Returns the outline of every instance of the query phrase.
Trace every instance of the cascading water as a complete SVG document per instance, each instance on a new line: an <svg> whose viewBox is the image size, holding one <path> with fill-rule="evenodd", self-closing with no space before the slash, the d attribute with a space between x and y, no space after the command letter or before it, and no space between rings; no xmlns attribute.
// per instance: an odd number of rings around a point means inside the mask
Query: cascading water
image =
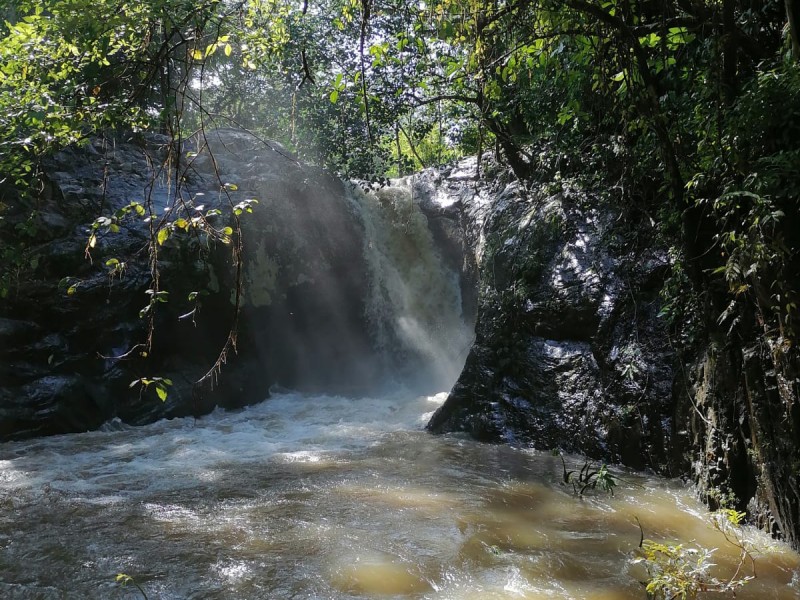
<svg viewBox="0 0 800 600"><path fill-rule="evenodd" d="M598 494L581 499L561 483L561 461L549 454L477 443L466 438L428 435L423 426L446 395L418 396L399 385L375 398L276 392L267 402L234 412L218 411L198 419L177 419L134 428L112 421L101 431L0 444L0 597L9 599L138 598L140 592L115 580L117 573L128 573L151 599L425 598L446 600L508 598L644 599L643 572L629 562L639 540L638 517L648 537L720 548L714 558L722 572L735 569L737 553L708 523L703 510L683 486L627 472L614 497ZM367 289L363 305L376 353L395 379L445 390L457 376L471 332L463 321L457 275L445 267L409 189L399 185L366 195L352 191L347 202L363 226ZM253 309L269 305L274 321L293 319L291 301L302 297L309 307L323 306L313 291L338 289L336 278L319 268L283 276L271 247L254 245L255 265L270 265L270 280L258 282L258 268L249 270L245 293ZM751 531L758 554L758 579L746 586L738 598L786 600L798 597L799 556ZM348 330L344 319L320 348L303 345L307 374L316 359L358 344L333 343ZM326 325L309 314L286 330L307 342L315 327ZM293 295L277 287L282 279L295 281ZM296 264L309 264L311 253L305 253ZM290 223L308 223L301 214ZM285 294L287 306L275 306Z"/></svg>
<svg viewBox="0 0 800 600"><path fill-rule="evenodd" d="M398 184L367 194L353 188L350 197L364 226L364 252L369 284L366 302L366 315L377 349L395 372L399 381L421 383L437 390L448 390L459 374L472 339L471 324L466 323L462 315L462 302L459 275L446 267L437 248L425 217L415 203L410 186Z"/></svg>
<svg viewBox="0 0 800 600"><path fill-rule="evenodd" d="M411 187L404 182L366 193L357 186L304 170L281 155L261 157L257 166L241 167L248 154L246 149L233 154L236 142L215 150L215 162L239 184L241 195L260 199L255 211L245 219L244 315L246 323L241 332L256 351L270 381L285 387L307 391L340 392L356 395L401 384L419 390L436 392L449 389L461 369L471 344L474 316L464 316L459 268L446 260L428 224L428 217L412 196Z"/></svg>

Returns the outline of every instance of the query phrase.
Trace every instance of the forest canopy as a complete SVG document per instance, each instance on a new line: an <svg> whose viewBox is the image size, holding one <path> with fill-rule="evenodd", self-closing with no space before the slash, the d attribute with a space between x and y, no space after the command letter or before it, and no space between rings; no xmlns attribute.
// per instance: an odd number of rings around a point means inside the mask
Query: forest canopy
<svg viewBox="0 0 800 600"><path fill-rule="evenodd" d="M709 154L725 152L724 117L736 109L736 98L766 87L794 86L791 55L797 58L796 0L757 2L636 2L435 0L427 3L402 0L302 0L145 0L137 3L121 0L13 0L0 26L0 138L3 144L3 169L11 176L32 172L38 155L55 146L72 143L102 129L157 129L185 137L200 126L242 126L278 140L307 157L348 175L397 174L499 144L517 174L527 176L535 165L529 149L536 140L590 136L600 131L630 137L649 136L674 193L692 179L697 165L680 164L699 147Z"/></svg>

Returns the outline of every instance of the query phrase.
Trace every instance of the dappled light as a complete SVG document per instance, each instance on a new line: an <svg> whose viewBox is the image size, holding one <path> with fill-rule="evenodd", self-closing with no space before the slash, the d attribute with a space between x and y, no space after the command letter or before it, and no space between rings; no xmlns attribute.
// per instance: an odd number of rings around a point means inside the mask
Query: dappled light
<svg viewBox="0 0 800 600"><path fill-rule="evenodd" d="M0 7L0 598L228 598L698 600L713 594L745 600L800 599L800 134L800 0L136 0L5 0Z"/></svg>

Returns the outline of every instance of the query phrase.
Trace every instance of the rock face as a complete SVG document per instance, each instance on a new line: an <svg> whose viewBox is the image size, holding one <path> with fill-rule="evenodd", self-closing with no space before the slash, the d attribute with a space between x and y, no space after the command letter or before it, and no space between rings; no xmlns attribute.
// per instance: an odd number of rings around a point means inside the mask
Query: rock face
<svg viewBox="0 0 800 600"><path fill-rule="evenodd" d="M113 211L146 193L148 167L142 149L129 145L114 148L98 139L82 150L66 149L45 166L44 188L29 207L17 201L18 212L4 215L9 225L3 235L16 231L25 244L24 262L5 299L0 302L0 313L4 318L0 338L0 439L58 433L99 427L110 415L122 415L136 423L150 412L140 401L125 402L131 380L145 375L136 360L116 361L112 359L143 339L145 323L137 318L150 280L146 261L130 262L122 277L110 278L105 257L134 255L146 246L147 234L144 228L121 227L119 234L101 240L92 260L87 260L89 225L96 216ZM180 393L178 384L175 395L160 410L169 415ZM134 172L122 167L135 159L138 169Z"/></svg>
<svg viewBox="0 0 800 600"><path fill-rule="evenodd" d="M220 130L188 143L165 168L166 138L94 140L86 147L65 149L44 164L45 188L32 206L17 200L18 212L4 214L7 231L19 232L25 249L24 266L6 298L0 299L0 440L92 429L115 417L136 425L165 417L206 414L216 406L234 408L265 399L272 385L356 395L379 387L403 368L421 373L435 349L433 330L463 327L458 274L447 266L463 262L451 254L457 245L458 219L428 207L437 227L430 231L427 218L405 188L369 195L295 159L281 147L233 130ZM156 395L156 384L130 386L135 380L160 378L168 397L162 403ZM237 322L236 344L219 360L233 323ZM382 227L402 210L403 222L388 232ZM191 225L197 218L216 231L212 236ZM436 247L436 239L449 246L451 256L446 261ZM150 243L156 227L171 226L155 244ZM439 323L442 306L451 312L448 323ZM216 361L225 367L204 378ZM240 211L241 239L233 214ZM377 264L392 274L378 277ZM146 208L141 217L131 201ZM454 280L438 287L431 282Z"/></svg>
<svg viewBox="0 0 800 600"><path fill-rule="evenodd" d="M207 146L191 164L198 181L213 181L219 172L230 189L224 199L235 205L250 198L258 200L251 214L242 214L243 239L242 308L239 343L244 365L252 365L264 387L257 393L263 398L272 383L292 388L340 392L373 382L379 375L371 361L372 343L364 319L368 275L363 254L364 232L342 181L300 163L276 144L265 144L241 132L225 131L211 133ZM227 268L219 283L230 295L236 286L233 269ZM228 376L227 385L239 386L235 381L253 379L252 375Z"/></svg>
<svg viewBox="0 0 800 600"><path fill-rule="evenodd" d="M800 409L797 402L797 387L800 358L790 343L774 337L774 331L769 331L755 313L739 307L729 318L736 318L739 327L737 337L728 336L723 323L709 343L698 349L686 367L684 393L676 395L676 410L683 418L691 437L692 474L700 492L712 507L733 505L739 510L746 510L751 520L765 530L784 539L796 549L800 549L800 494L798 490L798 466L800 462Z"/></svg>
<svg viewBox="0 0 800 600"><path fill-rule="evenodd" d="M465 432L483 441L583 453L590 457L691 479L711 507L727 506L747 511L752 522L800 548L800 497L797 480L800 461L800 405L797 401L798 355L792 342L780 336L747 301L731 303L726 291L704 290L719 305L697 309L688 325L695 333L673 345L662 312L659 293L669 275L672 259L645 217L620 213L621 202L607 202L599 192L561 180L524 187L501 172L478 183L469 176L476 166L464 164L457 170L418 177L420 193L448 196L459 212L478 278L477 335L457 384L427 426L433 433Z"/></svg>
<svg viewBox="0 0 800 600"><path fill-rule="evenodd" d="M658 295L668 263L666 253L619 223L622 216L609 210L596 194L562 184L527 189L500 176L493 187L462 183L463 216L479 275L479 299L476 338L462 373L444 405L435 413L428 426L433 432L466 431L481 440L576 452L641 468L647 466L669 473L683 464L674 424L672 397L674 357L658 317Z"/></svg>

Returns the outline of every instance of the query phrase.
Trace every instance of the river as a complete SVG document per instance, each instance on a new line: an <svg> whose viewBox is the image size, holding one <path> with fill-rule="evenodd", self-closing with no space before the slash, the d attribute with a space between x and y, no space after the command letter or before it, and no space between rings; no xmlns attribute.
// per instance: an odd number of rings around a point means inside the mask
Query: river
<svg viewBox="0 0 800 600"><path fill-rule="evenodd" d="M733 572L739 554L711 525L707 513L684 484L618 470L615 495L596 491L581 497L563 483L561 459L549 453L482 444L460 436L430 436L423 427L446 394L423 396L400 387L373 397L358 398L278 392L263 403L242 410L130 427L115 421L98 431L1 444L0 452L0 599L142 598L134 584L117 582L118 573L128 574L149 599L330 599L379 598L449 600L533 599L644 600L643 566L631 564L642 531L652 540L720 548L714 556L719 576ZM458 275L445 266L425 220L406 188L387 188L373 195L349 192L349 201L364 227L364 261L368 271L366 314L376 345L376 360L404 380L420 379L447 390L461 371L475 325L464 321ZM759 575L738 594L742 600L784 600L800 598L800 556L757 532L747 532ZM253 281L271 281L268 273L253 273ZM581 458L568 457L569 467L581 469ZM330 290L333 299L348 295Z"/></svg>
<svg viewBox="0 0 800 600"><path fill-rule="evenodd" d="M600 491L582 498L561 483L561 460L547 453L480 444L462 437L432 436L422 428L445 394L418 397L399 391L375 399L279 393L262 404L236 412L217 412L200 419L178 419L135 428L112 422L103 430L0 445L0 598L142 598L134 586L117 583L116 574L128 573L151 599L324 599L369 598L491 599L500 598L615 600L645 598L642 567L630 564L640 536L638 517L648 538L720 548L714 555L720 574L733 571L738 554L711 526L707 514L684 484L616 470L619 485L613 497ZM757 578L742 589L738 599L794 599L800 597L800 557L756 531L746 534L755 551ZM581 467L576 457L566 461Z"/></svg>

